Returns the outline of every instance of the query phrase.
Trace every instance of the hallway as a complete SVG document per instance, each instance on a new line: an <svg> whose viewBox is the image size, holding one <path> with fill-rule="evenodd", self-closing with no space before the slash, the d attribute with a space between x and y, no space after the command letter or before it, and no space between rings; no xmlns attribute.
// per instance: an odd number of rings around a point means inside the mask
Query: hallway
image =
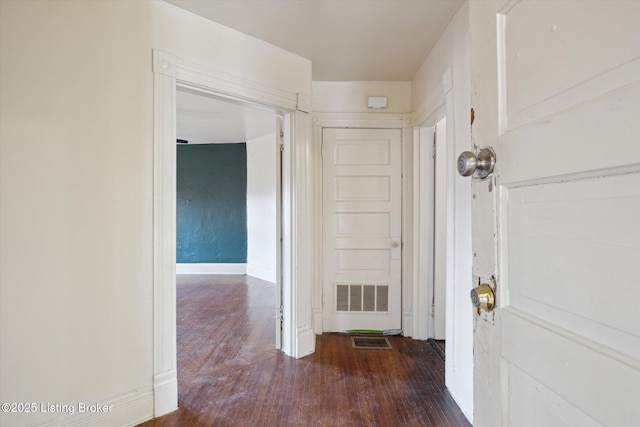
<svg viewBox="0 0 640 427"><path fill-rule="evenodd" d="M179 410L141 425L144 426L302 426L307 425L330 426L470 426L444 387L444 363L428 342L389 336L393 350L353 349L348 335L328 334L317 337L316 353L299 360L292 359L275 350L274 285L248 276L178 276L177 294L179 395Z"/></svg>

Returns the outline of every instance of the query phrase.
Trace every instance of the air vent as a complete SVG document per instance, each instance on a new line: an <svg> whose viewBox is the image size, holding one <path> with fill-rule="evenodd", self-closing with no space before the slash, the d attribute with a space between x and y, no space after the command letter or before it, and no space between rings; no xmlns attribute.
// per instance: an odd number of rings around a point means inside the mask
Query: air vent
<svg viewBox="0 0 640 427"><path fill-rule="evenodd" d="M336 311L341 312L388 312L388 285L354 284L336 284Z"/></svg>
<svg viewBox="0 0 640 427"><path fill-rule="evenodd" d="M392 348L387 338L381 337L351 337L352 347L356 349L392 349Z"/></svg>

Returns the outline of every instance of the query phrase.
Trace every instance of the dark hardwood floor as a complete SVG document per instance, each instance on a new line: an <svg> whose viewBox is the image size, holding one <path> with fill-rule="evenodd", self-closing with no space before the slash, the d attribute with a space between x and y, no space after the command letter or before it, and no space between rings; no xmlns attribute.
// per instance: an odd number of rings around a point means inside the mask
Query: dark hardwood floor
<svg viewBox="0 0 640 427"><path fill-rule="evenodd" d="M348 336L335 334L317 336L316 353L299 360L291 359L275 349L275 285L246 276L179 276L177 289L179 409L175 412L145 423L141 426L397 426L470 426L444 386L444 363L428 342L389 336L393 350L353 349Z"/></svg>

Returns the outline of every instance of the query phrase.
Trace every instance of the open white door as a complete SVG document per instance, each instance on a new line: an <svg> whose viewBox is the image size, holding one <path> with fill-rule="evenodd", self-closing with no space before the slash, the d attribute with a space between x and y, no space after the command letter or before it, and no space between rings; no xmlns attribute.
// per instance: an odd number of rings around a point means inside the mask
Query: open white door
<svg viewBox="0 0 640 427"><path fill-rule="evenodd" d="M323 269L324 285L323 330L329 332L356 329L384 330L401 328L401 148L401 129L323 129Z"/></svg>
<svg viewBox="0 0 640 427"><path fill-rule="evenodd" d="M472 67L475 117L473 136L476 146L493 145L497 151L497 176L473 182L474 277L497 288L497 310L476 315L474 343L474 426L627 426L639 423L640 351L640 281L638 273L640 246L640 1L544 2L471 2Z"/></svg>

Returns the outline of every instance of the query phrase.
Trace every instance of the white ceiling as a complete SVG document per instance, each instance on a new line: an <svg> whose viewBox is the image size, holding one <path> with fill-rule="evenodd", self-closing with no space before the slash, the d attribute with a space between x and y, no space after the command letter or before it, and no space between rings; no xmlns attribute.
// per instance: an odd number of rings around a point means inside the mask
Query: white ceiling
<svg viewBox="0 0 640 427"><path fill-rule="evenodd" d="M313 80L320 81L407 81L411 79L461 4L464 0L165 0L170 3L219 23L255 37L312 60Z"/></svg>
<svg viewBox="0 0 640 427"><path fill-rule="evenodd" d="M317 81L407 81L411 79L461 4L464 0L165 0L177 6L312 60L313 79ZM229 143L242 142L275 132L275 114L184 91L177 91L177 138L188 140L190 144L205 143Z"/></svg>
<svg viewBox="0 0 640 427"><path fill-rule="evenodd" d="M178 139L185 139L191 144L216 143L234 143L243 142L273 133L276 129L276 114L251 107L238 105L233 103L179 89L177 93L177 104L176 131Z"/></svg>

